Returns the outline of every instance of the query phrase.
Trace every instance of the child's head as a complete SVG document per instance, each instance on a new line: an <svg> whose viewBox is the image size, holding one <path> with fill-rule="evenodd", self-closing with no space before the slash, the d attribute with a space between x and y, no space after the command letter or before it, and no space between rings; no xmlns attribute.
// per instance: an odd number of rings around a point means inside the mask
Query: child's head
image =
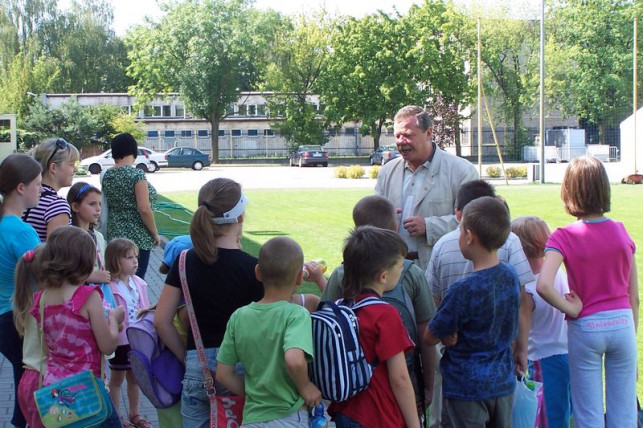
<svg viewBox="0 0 643 428"><path fill-rule="evenodd" d="M54 229L48 236L45 246L41 253L40 262L40 275L42 284L46 287L58 287L68 283L72 285L82 284L93 271L96 254L96 248L92 238L87 232L75 226L67 226Z"/></svg>
<svg viewBox="0 0 643 428"><path fill-rule="evenodd" d="M536 259L544 257L544 251L547 240L551 232L546 222L537 216L525 216L514 219L511 223L511 231L518 236L521 242L525 255L529 259Z"/></svg>
<svg viewBox="0 0 643 428"><path fill-rule="evenodd" d="M407 246L396 232L371 226L360 226L352 231L346 241L343 252L344 274L342 285L343 294L345 298L354 298L359 295L360 291L377 281L382 272L391 270L407 253Z"/></svg>
<svg viewBox="0 0 643 428"><path fill-rule="evenodd" d="M97 188L85 182L77 182L71 186L67 195L67 200L71 209L71 220L73 225L78 226L80 220L89 224L90 230L96 225L100 216L101 208L101 191Z"/></svg>
<svg viewBox="0 0 643 428"><path fill-rule="evenodd" d="M561 188L561 195L566 211L571 215L577 217L581 217L592 214L603 214L610 211L610 202L611 192L609 180L605 169L602 163L597 158L586 156L583 156L572 159L565 172Z"/></svg>
<svg viewBox="0 0 643 428"><path fill-rule="evenodd" d="M38 204L41 189L40 185L40 181L42 169L39 163L31 157L25 154L9 154L0 164L0 194L3 198L7 197L17 190L20 185L26 189L30 184L37 184L37 189L30 193L35 193L26 202L26 208L32 208ZM0 218L4 211L3 202L0 200Z"/></svg>
<svg viewBox="0 0 643 428"><path fill-rule="evenodd" d="M358 201L353 210L353 219L355 227L369 225L390 230L397 231L398 227L396 210L394 205L387 199L378 195L371 195L365 197Z"/></svg>
<svg viewBox="0 0 643 428"><path fill-rule="evenodd" d="M122 275L134 275L138 267L138 246L132 241L125 238L113 238L108 244L105 250L105 267L114 278Z"/></svg>
<svg viewBox="0 0 643 428"><path fill-rule="evenodd" d="M493 186L484 180L474 180L463 183L459 188L456 197L456 211L461 213L466 205L473 200L486 196L491 197L496 197L495 191Z"/></svg>
<svg viewBox="0 0 643 428"><path fill-rule="evenodd" d="M298 243L291 239L286 237L276 237L271 239L261 246L258 257L258 261L256 269L257 277L267 287L289 287L301 282L301 278L302 268L304 261L303 251Z"/></svg>
<svg viewBox="0 0 643 428"><path fill-rule="evenodd" d="M45 244L40 244L35 248L26 252L18 261L15 271L15 289L13 297L13 301L14 323L19 334L24 336L24 325L26 317L33 304L33 294L37 289L40 282L40 260L41 252L44 250Z"/></svg>
<svg viewBox="0 0 643 428"><path fill-rule="evenodd" d="M495 197L485 196L474 200L468 203L464 208L460 225L463 237L467 233L473 233L481 247L489 251L494 251L501 247L505 242L510 232L510 221L508 211L502 202Z"/></svg>
<svg viewBox="0 0 643 428"><path fill-rule="evenodd" d="M209 265L217 261L217 239L230 232L232 228L237 228L239 224L243 222L243 215L248 199L242 194L240 184L227 178L216 178L203 185L199 192L198 199L198 207L193 216L190 226L190 233L195 251L200 260Z"/></svg>

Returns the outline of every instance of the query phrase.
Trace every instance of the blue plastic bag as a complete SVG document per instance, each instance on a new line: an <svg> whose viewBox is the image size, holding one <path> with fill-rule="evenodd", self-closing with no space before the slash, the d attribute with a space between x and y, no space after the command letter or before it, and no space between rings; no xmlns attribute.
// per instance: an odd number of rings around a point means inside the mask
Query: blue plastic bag
<svg viewBox="0 0 643 428"><path fill-rule="evenodd" d="M522 380L517 380L514 394L512 412L513 428L535 428L538 406L538 392L543 383L527 380L523 376Z"/></svg>

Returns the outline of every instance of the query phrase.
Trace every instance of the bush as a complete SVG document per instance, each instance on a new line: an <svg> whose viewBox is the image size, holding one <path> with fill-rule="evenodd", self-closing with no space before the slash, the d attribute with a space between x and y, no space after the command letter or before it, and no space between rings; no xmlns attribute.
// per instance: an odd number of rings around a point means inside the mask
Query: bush
<svg viewBox="0 0 643 428"><path fill-rule="evenodd" d="M378 178L381 167L382 166L376 165L372 167L371 168L369 172L369 177L372 179L376 179Z"/></svg>
<svg viewBox="0 0 643 428"><path fill-rule="evenodd" d="M347 178L347 168L344 166L340 166L335 168L334 175L335 178Z"/></svg>
<svg viewBox="0 0 643 428"><path fill-rule="evenodd" d="M74 176L85 176L89 175L88 171L83 168L79 166L77 169L76 174L75 172Z"/></svg>
<svg viewBox="0 0 643 428"><path fill-rule="evenodd" d="M486 168L486 172L489 177L492 178L499 178L501 175L501 168L497 166L490 166Z"/></svg>
<svg viewBox="0 0 643 428"><path fill-rule="evenodd" d="M363 177L365 173L365 171L363 167L358 165L353 165L348 168L347 174L348 178L355 179L359 179Z"/></svg>
<svg viewBox="0 0 643 428"><path fill-rule="evenodd" d="M527 169L526 165L521 167L510 167L506 169L506 174L508 178L523 178L527 177Z"/></svg>

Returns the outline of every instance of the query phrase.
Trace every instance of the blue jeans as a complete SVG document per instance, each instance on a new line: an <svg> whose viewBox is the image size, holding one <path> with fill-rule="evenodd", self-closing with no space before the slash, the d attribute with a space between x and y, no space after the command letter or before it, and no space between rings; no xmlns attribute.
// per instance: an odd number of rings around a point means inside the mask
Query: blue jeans
<svg viewBox="0 0 643 428"><path fill-rule="evenodd" d="M183 382L183 387L181 399L181 413L183 417L183 428L209 428L210 416L210 402L203 384L203 376L200 362L196 350L189 350L186 355L186 369ZM219 348L207 348L205 351L207 362L214 379L216 371L216 358ZM218 395L231 395L231 392L219 383L215 383L216 391ZM236 373L242 376L244 373L240 363L235 368Z"/></svg>
<svg viewBox="0 0 643 428"><path fill-rule="evenodd" d="M572 399L572 410L575 428L581 428L617 427L636 427L636 376L637 350L632 309L600 312L580 319L568 321L568 340ZM603 413L603 387L602 376L603 358L605 367L606 417Z"/></svg>
<svg viewBox="0 0 643 428"><path fill-rule="evenodd" d="M570 384L569 361L568 354L554 355L540 360L542 372L544 389L544 396L548 428L569 427L571 407L571 393Z"/></svg>
<svg viewBox="0 0 643 428"><path fill-rule="evenodd" d="M151 250L143 250L139 249L138 262L138 267L136 273L141 279L144 279L146 272L148 268L150 258Z"/></svg>
<svg viewBox="0 0 643 428"><path fill-rule="evenodd" d="M12 364L14 379L14 404L13 415L11 421L12 425L18 427L24 427L27 425L26 420L20 410L18 400L18 386L23 373L22 358L22 350L23 342L18 334L13 322L13 312L10 311L0 315L0 353Z"/></svg>
<svg viewBox="0 0 643 428"><path fill-rule="evenodd" d="M363 426L351 418L345 415L337 413L333 417L333 419L337 428L364 428Z"/></svg>

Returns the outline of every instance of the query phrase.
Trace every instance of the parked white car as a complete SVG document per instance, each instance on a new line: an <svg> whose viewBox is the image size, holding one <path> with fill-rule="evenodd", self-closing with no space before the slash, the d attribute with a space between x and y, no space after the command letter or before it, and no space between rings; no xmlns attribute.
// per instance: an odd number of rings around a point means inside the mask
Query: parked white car
<svg viewBox="0 0 643 428"><path fill-rule="evenodd" d="M89 157L80 161L80 166L93 174L98 174L102 171L110 168L114 166L115 162L111 154L111 149L99 155L90 157ZM156 166L148 158L139 147L139 154L135 160L134 166L146 172L152 173L156 171Z"/></svg>
<svg viewBox="0 0 643 428"><path fill-rule="evenodd" d="M155 171L162 167L168 167L168 162L164 152L157 152L146 147L140 147L139 149L143 154L147 156L150 162L155 166Z"/></svg>

